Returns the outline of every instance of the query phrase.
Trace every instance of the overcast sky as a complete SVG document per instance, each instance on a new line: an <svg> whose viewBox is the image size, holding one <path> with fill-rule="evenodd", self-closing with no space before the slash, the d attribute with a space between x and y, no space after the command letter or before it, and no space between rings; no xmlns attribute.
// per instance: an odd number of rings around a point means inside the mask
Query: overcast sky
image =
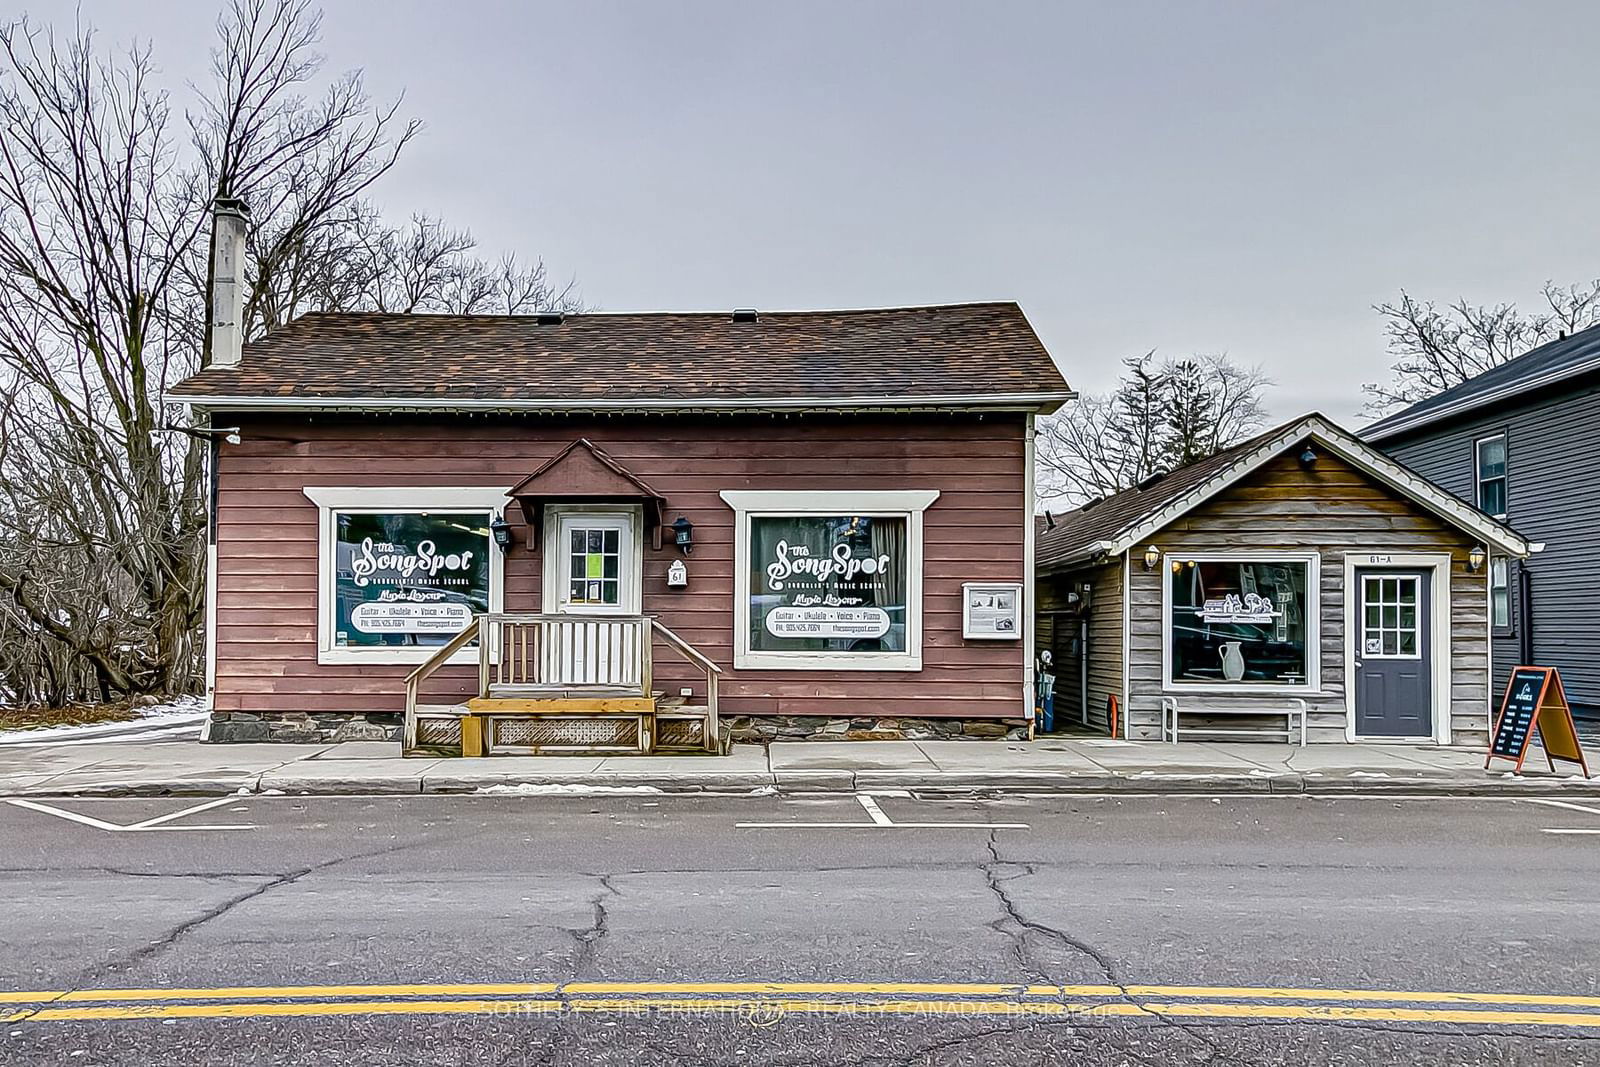
<svg viewBox="0 0 1600 1067"><path fill-rule="evenodd" d="M1360 384L1385 374L1381 322L1370 306L1407 288L1424 298L1531 301L1546 278L1564 284L1599 277L1600 105L1600 3L1578 2L1168 3L792 2L543 4L479 0L341 0L327 5L324 48L333 69L364 68L375 96L406 92L404 107L427 127L378 196L395 218L423 210L471 228L487 252L539 256L601 310L852 307L996 299L1019 300L1075 388L1102 391L1128 354L1226 352L1274 377L1272 414L1286 417L1314 407L1348 420L1361 408ZM217 3L24 0L34 18L69 20L76 5L110 42L145 36L174 89L203 76Z"/></svg>

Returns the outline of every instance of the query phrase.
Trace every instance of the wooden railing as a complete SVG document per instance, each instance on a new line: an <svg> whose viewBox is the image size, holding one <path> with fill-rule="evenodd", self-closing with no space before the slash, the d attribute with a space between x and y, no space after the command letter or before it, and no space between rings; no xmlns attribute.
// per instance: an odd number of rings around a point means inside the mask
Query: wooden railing
<svg viewBox="0 0 1600 1067"><path fill-rule="evenodd" d="M479 644L480 696L488 696L492 687L514 687L638 689L645 698L651 694L651 620L643 616L609 616L562 614L518 614L492 613L479 617L488 634Z"/></svg>
<svg viewBox="0 0 1600 1067"><path fill-rule="evenodd" d="M722 670L710 659L657 620L651 618L650 622L654 633L662 637L667 644L691 663L701 668L706 677L707 709L705 724L706 749L716 752L720 746L718 719L718 680Z"/></svg>
<svg viewBox="0 0 1600 1067"><path fill-rule="evenodd" d="M706 675L707 708L704 734L708 751L718 750L718 680L721 670L713 661L652 617L518 613L488 613L475 616L471 625L438 649L406 677L405 751L416 748L419 696L422 684L477 639L478 697L544 692L578 696L587 691L615 693L619 690L637 691L643 698L652 696L653 648L655 636Z"/></svg>

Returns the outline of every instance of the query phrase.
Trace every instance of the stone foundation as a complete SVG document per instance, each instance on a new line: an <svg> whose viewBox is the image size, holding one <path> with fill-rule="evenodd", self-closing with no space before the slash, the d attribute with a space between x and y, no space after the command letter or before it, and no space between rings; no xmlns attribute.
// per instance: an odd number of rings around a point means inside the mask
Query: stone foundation
<svg viewBox="0 0 1600 1067"><path fill-rule="evenodd" d="M216 742L328 743L350 741L401 741L403 732L403 715L396 713L279 713L264 715L242 712L212 712L209 741Z"/></svg>
<svg viewBox="0 0 1600 1067"><path fill-rule="evenodd" d="M1027 740L1029 724L1027 719L863 718L848 719L804 716L723 716L722 721L737 742L767 743L797 741L908 740Z"/></svg>

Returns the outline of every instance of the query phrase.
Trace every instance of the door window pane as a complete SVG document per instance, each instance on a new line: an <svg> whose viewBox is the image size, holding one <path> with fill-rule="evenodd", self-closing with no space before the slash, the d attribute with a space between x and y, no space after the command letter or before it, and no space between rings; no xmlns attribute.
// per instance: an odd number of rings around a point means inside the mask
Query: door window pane
<svg viewBox="0 0 1600 1067"><path fill-rule="evenodd" d="M615 527L595 527L573 526L569 538L572 549L568 557L569 604L588 606L616 606L620 604L621 531Z"/></svg>
<svg viewBox="0 0 1600 1067"><path fill-rule="evenodd" d="M1308 597L1308 563L1302 562L1239 560L1221 561L1175 561L1171 574L1171 614L1168 620L1172 684L1289 685L1305 685L1315 628ZM1369 624L1377 621L1377 615L1369 615Z"/></svg>
<svg viewBox="0 0 1600 1067"><path fill-rule="evenodd" d="M1402 658L1416 658L1419 654L1420 632L1419 615L1417 610L1421 579L1416 576L1369 576L1363 578L1362 587L1364 627L1361 635L1360 654L1377 657Z"/></svg>

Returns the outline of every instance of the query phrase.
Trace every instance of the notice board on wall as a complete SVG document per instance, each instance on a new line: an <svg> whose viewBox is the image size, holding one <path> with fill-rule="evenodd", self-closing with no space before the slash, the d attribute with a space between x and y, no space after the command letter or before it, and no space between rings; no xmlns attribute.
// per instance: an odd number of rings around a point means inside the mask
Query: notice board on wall
<svg viewBox="0 0 1600 1067"><path fill-rule="evenodd" d="M1552 772L1556 760L1578 763L1586 779L1589 774L1569 705L1557 669L1548 667L1518 666L1512 670L1492 734L1485 769L1496 758L1515 760L1518 772L1522 768L1531 739L1537 731Z"/></svg>

